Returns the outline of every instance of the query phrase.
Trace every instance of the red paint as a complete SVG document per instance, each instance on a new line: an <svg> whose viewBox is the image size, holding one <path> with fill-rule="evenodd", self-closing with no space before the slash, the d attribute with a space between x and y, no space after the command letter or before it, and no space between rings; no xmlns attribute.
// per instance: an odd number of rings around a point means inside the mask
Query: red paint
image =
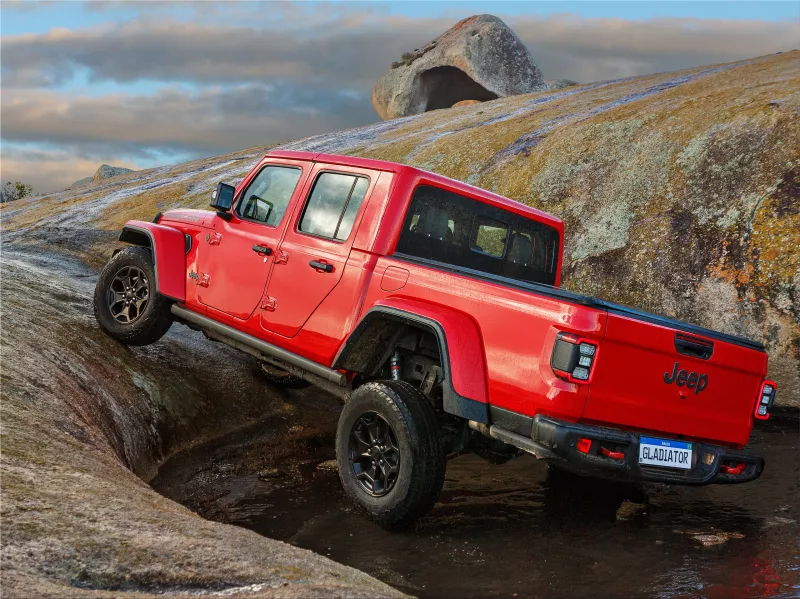
<svg viewBox="0 0 800 599"><path fill-rule="evenodd" d="M600 450L601 455L612 459L619 460L624 459L625 456L623 452L619 452L608 449L602 446Z"/></svg>
<svg viewBox="0 0 800 599"><path fill-rule="evenodd" d="M161 292L183 301L188 308L329 367L348 336L372 307L387 306L437 321L446 335L451 380L458 395L529 416L542 414L573 422L597 423L609 427L743 446L747 442L754 419L753 397L763 386L768 357L763 352L715 339L710 360L677 354L674 344L676 329L611 313L601 305L591 305L403 259L393 256L413 191L420 184L439 187L540 222L557 229L561 243L558 272L563 258L563 223L558 218L487 191L407 166L368 159L312 153L279 151L266 155L237 187L236 203L256 174L268 163L301 167L302 174L281 223L273 228L232 215L229 222L209 211L180 210L167 212L159 225L134 221L129 224L147 229L153 236ZM369 178L369 187L348 239L342 242L311 236L297 229L316 174L322 170L356 174ZM596 346L589 381L575 380L570 373L555 373L549 364L554 344L560 332ZM701 393L663 381L676 361L689 372L707 374L709 384ZM253 245L268 247L273 253L267 257L252 250ZM192 249L185 255L183 232L192 237ZM310 261L332 265L331 273L309 265ZM689 339L704 341L700 336L679 334ZM208 281L204 288L193 281Z"/></svg>
<svg viewBox="0 0 800 599"><path fill-rule="evenodd" d="M186 286L185 282L186 272L185 235L180 229L160 224L133 220L127 222L125 227L144 233L149 237L153 250L158 292L179 301L186 301Z"/></svg>

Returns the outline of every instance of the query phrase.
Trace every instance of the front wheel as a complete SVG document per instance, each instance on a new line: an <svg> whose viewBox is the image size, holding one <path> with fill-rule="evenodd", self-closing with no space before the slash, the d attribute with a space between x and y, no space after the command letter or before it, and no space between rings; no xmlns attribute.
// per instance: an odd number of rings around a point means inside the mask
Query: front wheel
<svg viewBox="0 0 800 599"><path fill-rule="evenodd" d="M444 482L446 459L441 443L437 417L427 397L414 387L402 381L383 381L365 384L355 391L344 407L337 426L336 448L340 479L346 493L355 504L373 520L386 527L398 527L410 524L430 510L438 498Z"/></svg>
<svg viewBox="0 0 800 599"><path fill-rule="evenodd" d="M94 311L96 319L102 329L110 336L127 345L147 345L155 342L165 334L171 325L170 301L156 292L156 277L151 250L145 247L136 246L125 249L114 256L101 272L94 292Z"/></svg>

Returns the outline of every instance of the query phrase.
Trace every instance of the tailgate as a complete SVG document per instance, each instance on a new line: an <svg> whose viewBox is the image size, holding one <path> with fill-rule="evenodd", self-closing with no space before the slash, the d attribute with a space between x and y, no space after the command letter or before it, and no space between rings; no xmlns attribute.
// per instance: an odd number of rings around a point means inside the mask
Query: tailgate
<svg viewBox="0 0 800 599"><path fill-rule="evenodd" d="M746 341L708 331L709 335L697 334L695 328L687 326L683 331L677 321L655 321L609 310L606 333L601 345L582 419L674 436L682 436L743 446L747 443L752 425L752 414L767 367L767 354Z"/></svg>

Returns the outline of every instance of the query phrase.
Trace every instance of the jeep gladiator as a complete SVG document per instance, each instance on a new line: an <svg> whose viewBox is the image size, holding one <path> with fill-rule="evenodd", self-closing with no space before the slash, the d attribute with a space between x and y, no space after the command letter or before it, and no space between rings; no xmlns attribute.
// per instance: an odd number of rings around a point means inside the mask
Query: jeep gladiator
<svg viewBox="0 0 800 599"><path fill-rule="evenodd" d="M266 155L236 187L219 182L212 197L211 210L170 210L150 222L128 221L119 238L131 246L116 252L99 277L93 304L98 322L109 335L132 346L154 343L177 321L258 358L271 382L292 387L313 384L345 400L337 429L336 448L340 479L350 499L374 520L389 527L411 522L432 508L442 488L447 458L470 450L496 463L526 452L573 473L630 482L649 481L694 485L748 482L762 474L763 458L745 450L755 419L769 419L777 384L767 379L767 353L759 343L560 289L564 226L558 218L487 191L409 166L360 158L303 152L275 151Z"/></svg>

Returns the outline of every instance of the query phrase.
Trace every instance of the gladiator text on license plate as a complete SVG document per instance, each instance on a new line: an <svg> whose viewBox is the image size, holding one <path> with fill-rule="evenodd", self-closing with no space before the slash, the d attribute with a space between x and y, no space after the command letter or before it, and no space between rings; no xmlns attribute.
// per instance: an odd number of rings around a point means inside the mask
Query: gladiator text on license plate
<svg viewBox="0 0 800 599"><path fill-rule="evenodd" d="M692 463L692 444L686 442L645 437L641 437L639 448L639 463L643 465L657 466L682 469L691 469Z"/></svg>

